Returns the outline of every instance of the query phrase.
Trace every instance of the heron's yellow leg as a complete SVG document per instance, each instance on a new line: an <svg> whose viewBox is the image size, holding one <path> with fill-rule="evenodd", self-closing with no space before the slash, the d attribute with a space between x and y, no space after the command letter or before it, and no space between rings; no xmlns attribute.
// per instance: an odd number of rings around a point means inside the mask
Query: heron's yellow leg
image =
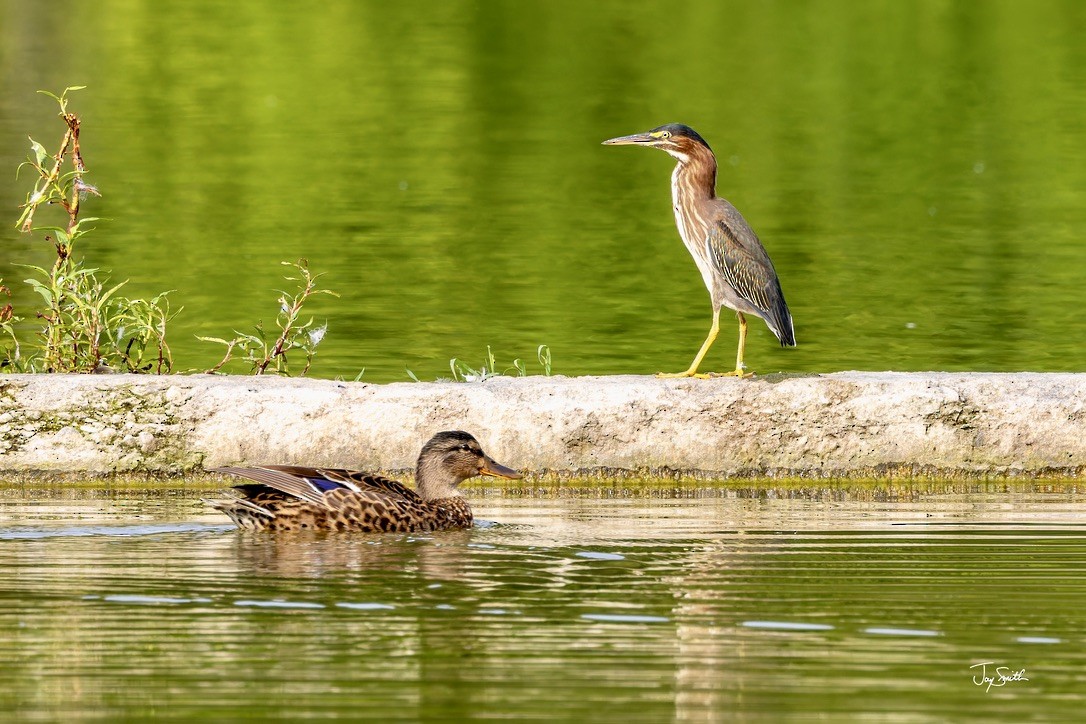
<svg viewBox="0 0 1086 724"><path fill-rule="evenodd" d="M659 373L655 376L659 378L676 378L693 377L706 378L711 376L706 373L698 374L697 370L716 338L719 332L719 315L720 311L718 307L714 311L712 325L707 337L690 366L686 371L677 373Z"/></svg>
<svg viewBox="0 0 1086 724"><path fill-rule="evenodd" d="M739 324L739 339L736 362L736 368L733 372L725 373L721 376L734 376L742 378L749 378L754 374L745 372L744 358L746 337L747 333L747 323L745 317L741 312L737 312Z"/></svg>

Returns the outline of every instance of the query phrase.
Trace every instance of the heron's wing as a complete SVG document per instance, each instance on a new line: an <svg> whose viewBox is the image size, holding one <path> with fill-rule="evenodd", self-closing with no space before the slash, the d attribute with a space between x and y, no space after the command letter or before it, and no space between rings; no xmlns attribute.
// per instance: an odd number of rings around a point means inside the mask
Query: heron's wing
<svg viewBox="0 0 1086 724"><path fill-rule="evenodd" d="M711 225L706 240L706 250L713 264L736 294L756 309L783 345L795 345L792 320L775 270L766 250L754 232L736 210L728 204L719 220Z"/></svg>

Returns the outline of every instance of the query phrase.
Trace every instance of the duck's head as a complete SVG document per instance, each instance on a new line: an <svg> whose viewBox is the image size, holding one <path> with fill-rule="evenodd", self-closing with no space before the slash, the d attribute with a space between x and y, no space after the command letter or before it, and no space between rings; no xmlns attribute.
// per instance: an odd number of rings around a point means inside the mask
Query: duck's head
<svg viewBox="0 0 1086 724"><path fill-rule="evenodd" d="M416 484L420 496L428 500L458 496L457 487L463 480L480 475L514 479L523 478L521 474L496 462L485 453L478 442L471 434L461 431L438 432L424 446L417 461Z"/></svg>

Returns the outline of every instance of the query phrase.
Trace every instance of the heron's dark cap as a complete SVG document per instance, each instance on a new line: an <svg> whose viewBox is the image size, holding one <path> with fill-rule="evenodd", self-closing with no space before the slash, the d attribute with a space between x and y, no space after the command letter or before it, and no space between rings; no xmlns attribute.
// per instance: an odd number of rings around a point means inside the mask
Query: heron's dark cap
<svg viewBox="0 0 1086 724"><path fill-rule="evenodd" d="M684 137L697 142L711 150L709 145L694 129L684 124L676 123L672 123L657 127L649 132L654 134L665 131L669 132L674 137Z"/></svg>

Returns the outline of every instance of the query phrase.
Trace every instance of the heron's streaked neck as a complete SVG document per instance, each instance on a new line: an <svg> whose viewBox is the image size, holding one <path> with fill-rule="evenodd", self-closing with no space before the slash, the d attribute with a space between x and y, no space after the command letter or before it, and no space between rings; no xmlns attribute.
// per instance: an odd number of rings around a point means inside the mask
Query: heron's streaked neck
<svg viewBox="0 0 1086 724"><path fill-rule="evenodd" d="M698 153L681 158L677 157L678 162L672 176L672 183L673 195L677 203L681 200L695 200L710 199L715 196L715 188L717 168L715 157L710 153Z"/></svg>

